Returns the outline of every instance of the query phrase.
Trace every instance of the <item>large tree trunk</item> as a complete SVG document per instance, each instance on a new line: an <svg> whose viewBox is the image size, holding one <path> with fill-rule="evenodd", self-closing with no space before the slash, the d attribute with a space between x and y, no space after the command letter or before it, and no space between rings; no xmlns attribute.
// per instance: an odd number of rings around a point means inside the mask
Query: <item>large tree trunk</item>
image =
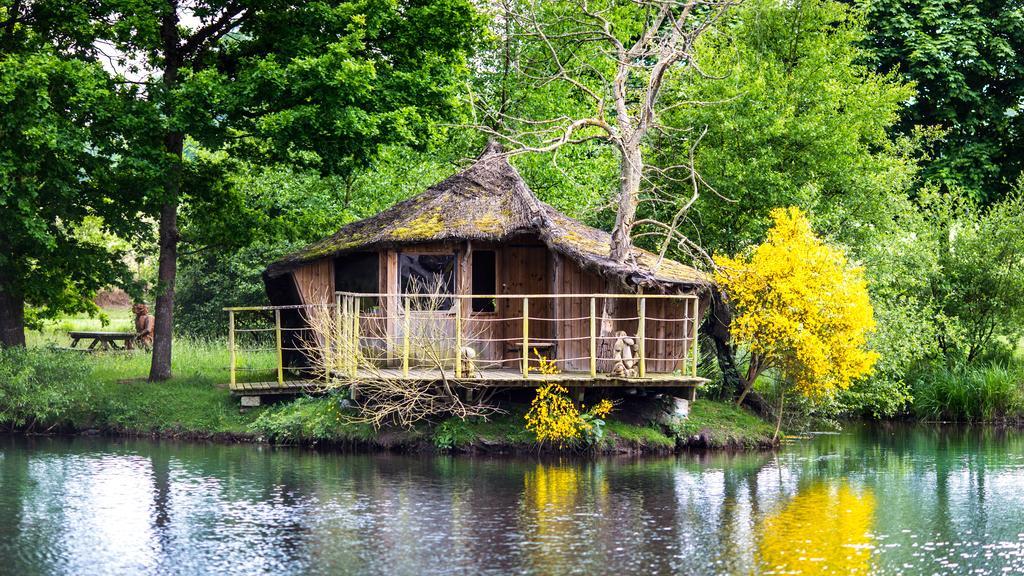
<svg viewBox="0 0 1024 576"><path fill-rule="evenodd" d="M642 172L643 162L642 154L638 142L633 143L628 141L623 144L621 152L620 184L617 201L616 222L612 233L611 250L611 258L619 263L625 263L629 257L633 246L631 235L636 216Z"/></svg>
<svg viewBox="0 0 1024 576"><path fill-rule="evenodd" d="M711 309L704 322L703 332L711 338L715 346L716 358L723 380L723 391L733 399L738 398L743 391L746 385L737 368L735 357L735 350L730 342L729 328L731 321L731 312L720 291L712 288L711 301Z"/></svg>
<svg viewBox="0 0 1024 576"><path fill-rule="evenodd" d="M12 285L12 281L4 272L0 271L0 347L25 346L24 311L24 297Z"/></svg>
<svg viewBox="0 0 1024 576"><path fill-rule="evenodd" d="M772 409L760 394L753 390L748 390L748 381L740 372L736 362L734 346L730 343L730 326L732 318L732 314L722 293L717 290L713 290L711 308L710 312L707 316L702 331L711 338L715 346L716 358L723 381L723 394L729 399L734 401L742 398L742 404L764 417L772 414Z"/></svg>
<svg viewBox="0 0 1024 576"><path fill-rule="evenodd" d="M156 301L153 349L149 381L159 381L169 379L172 374L173 319L178 240L177 213L181 182L184 134L171 130L164 136L164 150L173 160L165 176L163 201L160 208L158 280ZM164 46L164 67L162 80L165 90L164 97L169 99L164 105L168 118L174 117L173 91L176 86L180 64L177 0L168 0L169 8L161 24L161 35Z"/></svg>
<svg viewBox="0 0 1024 576"><path fill-rule="evenodd" d="M177 202L167 202L162 206L159 227L159 254L157 294L155 306L155 317L152 359L149 380L154 381L166 380L172 376L171 366L172 356L174 295L176 276L176 266L178 235L177 222Z"/></svg>
<svg viewBox="0 0 1024 576"><path fill-rule="evenodd" d="M610 257L620 263L626 263L631 253L632 247L631 230L635 220L640 183L642 164L642 157L639 146L623 145L620 178L620 186L618 194L616 223L612 233ZM605 298L602 307L600 327L600 358L611 359L614 343L615 321L620 305L619 298ZM621 280L617 278L609 278L606 284L606 293L613 294L622 292ZM612 367L606 361L601 370L606 371Z"/></svg>

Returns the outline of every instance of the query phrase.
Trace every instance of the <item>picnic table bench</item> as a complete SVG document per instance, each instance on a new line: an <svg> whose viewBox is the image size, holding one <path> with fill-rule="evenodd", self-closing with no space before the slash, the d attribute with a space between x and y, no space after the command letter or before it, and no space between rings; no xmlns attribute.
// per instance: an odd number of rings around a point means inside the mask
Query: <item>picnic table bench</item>
<svg viewBox="0 0 1024 576"><path fill-rule="evenodd" d="M136 336L135 332L114 332L92 331L72 331L68 333L72 340L70 348L75 349L92 351L97 349L104 350L129 350L133 349ZM81 340L91 340L87 348L79 349L78 345Z"/></svg>

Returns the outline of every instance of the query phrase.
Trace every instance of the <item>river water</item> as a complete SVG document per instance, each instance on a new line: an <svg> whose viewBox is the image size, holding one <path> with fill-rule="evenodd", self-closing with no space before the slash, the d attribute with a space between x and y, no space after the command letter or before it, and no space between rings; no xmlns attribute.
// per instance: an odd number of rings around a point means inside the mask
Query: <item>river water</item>
<svg viewBox="0 0 1024 576"><path fill-rule="evenodd" d="M1012 431L926 427L867 427L792 442L777 454L687 455L669 458L553 459L324 454L294 449L87 438L0 438L0 573L7 574L617 574L1024 574L1024 434Z"/></svg>

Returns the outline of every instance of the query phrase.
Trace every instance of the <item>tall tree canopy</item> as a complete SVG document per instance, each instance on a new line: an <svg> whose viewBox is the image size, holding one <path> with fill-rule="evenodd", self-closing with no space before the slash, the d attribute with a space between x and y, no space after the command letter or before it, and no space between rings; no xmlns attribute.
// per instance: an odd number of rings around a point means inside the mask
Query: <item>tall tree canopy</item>
<svg viewBox="0 0 1024 576"><path fill-rule="evenodd" d="M713 78L691 77L670 87L669 101L699 101L710 105L677 107L664 120L674 130L658 142L658 164L669 164L687 156L696 137L703 134L695 151L695 166L705 182L718 193L704 193L695 205L685 231L712 253L732 254L760 240L770 224L769 212L777 206L796 205L811 213L818 229L846 243L856 244L892 220L892 213L904 205L915 171L910 142L890 139L888 131L898 119L902 103L913 95L912 88L891 75L877 75L861 62L867 53L858 43L863 39L864 14L840 2L829 0L749 0L722 26L703 38L695 51ZM690 182L662 181L678 202L690 201Z"/></svg>
<svg viewBox="0 0 1024 576"><path fill-rule="evenodd" d="M285 162L338 174L366 162L385 142L422 143L433 120L452 117L457 109L456 88L462 83L478 26L477 14L468 0L362 0L297 3L277 0L204 0L186 3L175 0L100 0L95 20L113 24L100 27L99 46L107 45L124 82L137 88L127 92L153 109L148 126L136 134L134 158L151 166L156 185L147 190L159 217L159 260L154 351L150 379L170 377L171 340L179 238L178 207L184 202L204 200L223 191L215 178L192 178L183 153L187 137L206 150L225 150L236 156L260 162Z"/></svg>
<svg viewBox="0 0 1024 576"><path fill-rule="evenodd" d="M138 197L123 187L111 167L126 150L122 137L124 118L131 113L115 97L115 86L99 64L77 58L91 49L90 21L80 6L48 1L25 2L4 0L0 5L0 214L0 346L23 345L27 303L33 307L30 320L62 313L95 310L90 296L98 289L115 282L124 284L127 274L121 256L77 232L87 218L105 231L130 236L137 230Z"/></svg>
<svg viewBox="0 0 1024 576"><path fill-rule="evenodd" d="M1009 194L1024 166L1024 116L1021 103L1024 98L1024 6L1013 0L875 0L867 3L869 35L864 44L874 53L873 64L883 72L894 71L916 84L917 92L897 126L900 134L909 135L919 126L937 126L945 132L930 145L931 160L924 165L924 173L930 179L946 186L961 187L976 201L990 202Z"/></svg>

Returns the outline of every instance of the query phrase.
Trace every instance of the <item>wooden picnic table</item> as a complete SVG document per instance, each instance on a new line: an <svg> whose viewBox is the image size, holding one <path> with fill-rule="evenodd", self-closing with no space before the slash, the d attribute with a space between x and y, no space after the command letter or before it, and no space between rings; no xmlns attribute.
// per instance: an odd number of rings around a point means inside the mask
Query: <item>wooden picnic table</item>
<svg viewBox="0 0 1024 576"><path fill-rule="evenodd" d="M114 332L92 331L72 331L68 333L72 340L70 348L77 349L78 345L81 340L92 340L86 350L129 350L133 349L136 336L135 332Z"/></svg>

